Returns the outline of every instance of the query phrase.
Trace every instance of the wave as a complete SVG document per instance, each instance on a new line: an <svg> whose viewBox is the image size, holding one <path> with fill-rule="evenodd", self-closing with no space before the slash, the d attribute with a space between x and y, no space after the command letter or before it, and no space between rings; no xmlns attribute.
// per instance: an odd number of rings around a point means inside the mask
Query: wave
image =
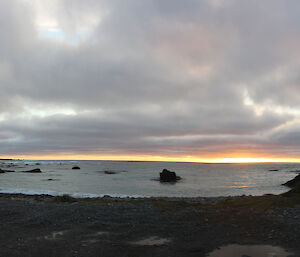
<svg viewBox="0 0 300 257"><path fill-rule="evenodd" d="M47 190L22 189L2 188L1 190L0 188L0 194L13 194L34 195L42 195L59 196L68 195L74 198L101 198L105 197L122 198L149 198L149 196L134 195L114 194L98 194L82 193L78 192L74 193L66 192L62 192Z"/></svg>

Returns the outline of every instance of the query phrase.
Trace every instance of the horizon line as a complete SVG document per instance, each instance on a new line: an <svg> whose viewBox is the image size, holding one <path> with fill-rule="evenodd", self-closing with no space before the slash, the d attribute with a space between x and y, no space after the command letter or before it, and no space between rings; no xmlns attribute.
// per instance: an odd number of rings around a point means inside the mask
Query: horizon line
<svg viewBox="0 0 300 257"><path fill-rule="evenodd" d="M157 162L178 163L188 163L209 164L251 164L251 163L255 164L260 163L300 163L300 159L293 160L285 159L287 160L281 159L268 160L262 161L257 160L252 160L248 161L252 158L246 158L244 159L249 159L246 161L234 161L235 158L234 158L229 158L234 160L230 161L222 161L220 160L225 160L223 159L211 161L191 161L161 160L140 160L128 159L124 160L120 159L36 159L16 158L0 158L0 161L106 161L127 162ZM240 158L236 158L237 159L242 159Z"/></svg>

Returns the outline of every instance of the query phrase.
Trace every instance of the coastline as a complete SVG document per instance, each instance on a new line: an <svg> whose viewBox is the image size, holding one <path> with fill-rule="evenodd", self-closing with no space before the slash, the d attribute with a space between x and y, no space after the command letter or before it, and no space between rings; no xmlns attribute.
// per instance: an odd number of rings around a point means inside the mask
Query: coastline
<svg viewBox="0 0 300 257"><path fill-rule="evenodd" d="M0 194L1 233L0 238L0 256L116 256L136 257L141 256L205 256L210 252L219 247L232 244L251 245L270 245L283 247L295 256L300 256L300 196L294 195L289 197L281 195L185 198L175 197L131 198L115 198L111 197L93 198L74 198L65 196L7 194Z"/></svg>
<svg viewBox="0 0 300 257"><path fill-rule="evenodd" d="M8 193L0 191L0 198L9 199L27 200L50 201L55 199L59 201L59 199L69 199L74 202L89 202L93 201L95 202L104 200L123 201L157 201L161 200L164 201L180 201L188 203L194 203L211 204L228 199L236 198L241 196L228 196L206 197L159 197L129 196L116 196L105 194L101 196L99 195L91 196L87 193L85 197L84 194L80 194L80 197L74 197L74 194L65 194L63 193L55 195L51 194L40 194Z"/></svg>

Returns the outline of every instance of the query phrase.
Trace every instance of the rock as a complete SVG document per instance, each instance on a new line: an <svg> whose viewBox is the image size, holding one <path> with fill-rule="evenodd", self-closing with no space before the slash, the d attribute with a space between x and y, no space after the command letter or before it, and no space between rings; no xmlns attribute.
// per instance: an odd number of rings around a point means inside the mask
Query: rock
<svg viewBox="0 0 300 257"><path fill-rule="evenodd" d="M58 181L58 179L49 178L47 179L43 179L40 181Z"/></svg>
<svg viewBox="0 0 300 257"><path fill-rule="evenodd" d="M35 165L42 165L40 163L36 163Z"/></svg>
<svg viewBox="0 0 300 257"><path fill-rule="evenodd" d="M278 169L269 169L269 171L278 171Z"/></svg>
<svg viewBox="0 0 300 257"><path fill-rule="evenodd" d="M295 187L299 182L300 184L300 174L298 175L293 179L281 185L287 186L291 188Z"/></svg>
<svg viewBox="0 0 300 257"><path fill-rule="evenodd" d="M5 167L9 168L12 167L16 167L18 165L13 164L9 164Z"/></svg>
<svg viewBox="0 0 300 257"><path fill-rule="evenodd" d="M107 170L105 171L104 172L104 173L109 175L116 174L118 173L116 172Z"/></svg>
<svg viewBox="0 0 300 257"><path fill-rule="evenodd" d="M295 173L300 174L300 170L292 170L288 172L292 172Z"/></svg>
<svg viewBox="0 0 300 257"><path fill-rule="evenodd" d="M164 170L160 173L160 181L163 182L175 182L181 179L179 176L177 176L175 172L170 171L166 169L162 169Z"/></svg>
<svg viewBox="0 0 300 257"><path fill-rule="evenodd" d="M291 197L289 196L299 195L300 193L300 175L297 175L295 178L281 185L289 186L287 187L293 188L287 192L282 194L284 196Z"/></svg>
<svg viewBox="0 0 300 257"><path fill-rule="evenodd" d="M38 169L27 170L29 171L24 171L22 172L29 173L41 173L42 171L41 170L37 168Z"/></svg>
<svg viewBox="0 0 300 257"><path fill-rule="evenodd" d="M72 167L72 169L80 169L80 167L79 166L76 166Z"/></svg>
<svg viewBox="0 0 300 257"><path fill-rule="evenodd" d="M1 170L4 172L16 172L13 170Z"/></svg>
<svg viewBox="0 0 300 257"><path fill-rule="evenodd" d="M294 186L293 187L293 188L287 192L282 194L284 196L288 196L286 197L298 195L299 197L300 191L300 183L298 183Z"/></svg>
<svg viewBox="0 0 300 257"><path fill-rule="evenodd" d="M0 173L5 173L5 171L1 169L0 168Z"/></svg>

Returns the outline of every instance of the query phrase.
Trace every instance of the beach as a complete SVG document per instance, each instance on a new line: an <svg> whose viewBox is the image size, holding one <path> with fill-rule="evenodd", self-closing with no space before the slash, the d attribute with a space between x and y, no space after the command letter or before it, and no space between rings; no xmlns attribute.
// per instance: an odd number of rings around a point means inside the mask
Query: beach
<svg viewBox="0 0 300 257"><path fill-rule="evenodd" d="M126 198L122 199L108 197L92 199L77 199L66 196L55 197L43 195L0 194L0 205L1 225L0 256L21 256L25 257L46 256L112 256L116 257L121 256L131 257L146 256L206 256L215 249L228 245L266 245L280 247L293 256L300 256L300 199L296 194L290 197L269 195L255 197L251 196L206 198L144 198L140 199Z"/></svg>

